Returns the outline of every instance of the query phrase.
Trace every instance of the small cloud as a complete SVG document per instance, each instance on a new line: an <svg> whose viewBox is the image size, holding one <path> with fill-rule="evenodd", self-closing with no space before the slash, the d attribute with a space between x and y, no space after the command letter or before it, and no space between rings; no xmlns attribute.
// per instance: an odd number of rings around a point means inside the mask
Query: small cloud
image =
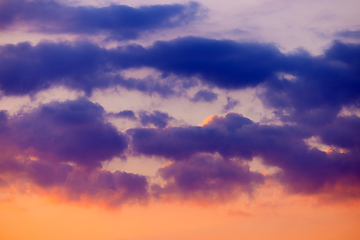
<svg viewBox="0 0 360 240"><path fill-rule="evenodd" d="M167 123L172 119L174 119L166 113L158 111L155 111L151 114L145 111L139 113L140 119L140 121L143 126L148 126L146 125L152 124L157 127L160 128L164 128L169 124Z"/></svg>
<svg viewBox="0 0 360 240"><path fill-rule="evenodd" d="M117 113L109 113L108 115L113 117L122 118L127 118L132 120L136 120L137 119L134 112L131 110L123 110L125 111L121 111Z"/></svg>
<svg viewBox="0 0 360 240"><path fill-rule="evenodd" d="M218 96L217 94L209 90L199 90L194 96L191 100L193 102L212 102L216 100L217 100Z"/></svg>
<svg viewBox="0 0 360 240"><path fill-rule="evenodd" d="M223 113L224 111L225 113L235 108L239 103L239 101L231 98L229 97L227 97L227 103L228 104L224 105L223 109Z"/></svg>

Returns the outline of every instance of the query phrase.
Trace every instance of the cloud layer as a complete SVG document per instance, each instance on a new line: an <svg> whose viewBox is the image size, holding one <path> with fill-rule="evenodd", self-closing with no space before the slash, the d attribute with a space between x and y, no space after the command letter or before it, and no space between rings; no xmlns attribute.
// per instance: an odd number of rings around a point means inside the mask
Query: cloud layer
<svg viewBox="0 0 360 240"><path fill-rule="evenodd" d="M339 123L347 122L352 123L346 129L355 129L360 119L356 117L340 117L331 125L327 125L315 132L305 127L285 125L281 126L265 125L260 125L238 114L230 113L223 117L214 117L205 125L201 127L182 127L163 129L134 129L128 131L132 136L132 143L136 152L151 156L159 156L171 159L177 162L171 169L179 165L179 171L185 167L193 167L192 158L198 154L203 153L213 154L218 153L225 159L234 158L240 163L250 161L254 156L263 159L265 165L279 168L282 171L272 176L287 186L289 191L303 193L317 193L333 187L337 184L341 184L350 177L355 185L360 184L360 164L356 157L358 153L358 140L356 136L342 128L338 128ZM324 142L338 148L345 148L345 151L327 153L310 147L303 141L313 136L320 134Z"/></svg>
<svg viewBox="0 0 360 240"><path fill-rule="evenodd" d="M108 50L93 44L84 42L71 43L54 43L46 42L33 46L27 43L23 43L16 45L5 45L0 48L0 89L4 95L17 95L32 94L50 87L62 85L72 89L84 90L89 96L94 89L102 89L117 86L121 86L130 90L134 89L150 94L155 92L164 97L174 94L171 83L168 84L149 80L143 81L133 79L125 80L116 72L131 68L152 67L162 72L164 76L168 74L173 74L179 77L198 77L206 84L231 90L249 87L262 86L264 90L260 96L266 106L277 109L278 116L284 121L303 122L309 124L321 124L335 117L343 105L359 104L359 91L360 73L358 67L360 56L359 45L336 42L320 56L315 57L303 51L283 55L275 46L255 43L241 43L225 40L217 40L189 37L163 42L157 42L152 46L145 48L139 45L133 45ZM208 92L199 91L193 101L208 101L215 99L215 95Z"/></svg>
<svg viewBox="0 0 360 240"><path fill-rule="evenodd" d="M85 97L60 102L55 101L12 115L0 110L0 186L5 188L15 184L30 183L43 190L56 190L60 196L63 191L67 197L77 199L84 197L105 202L111 206L131 202L145 202L150 198L207 199L219 201L244 193L251 194L268 180L279 182L288 193L344 195L351 198L359 198L360 170L359 152L360 148L360 119L355 111L345 115L339 113L346 108L360 109L360 44L333 41L320 55L315 56L302 49L286 53L274 44L216 39L194 36L180 37L170 40L156 41L147 47L139 44L145 35L162 30L185 26L198 18L201 8L200 4L196 3L132 7L115 4L103 7L66 5L55 1L2 0L0 4L0 31L4 33L21 27L44 36L67 34L78 40L97 35L106 40L118 40L103 48L93 40L51 42L44 40L34 46L28 42L0 46L0 96L34 96L38 93L59 86L85 93ZM183 124L174 128L170 123L177 121L160 106L149 102L152 108L159 106L159 110L139 108L108 112L99 104L89 100L95 90L117 89L157 95L164 101L173 96L184 99L194 105L220 105L224 92L227 96L227 102L221 102L225 116L211 115L201 126ZM104 163L115 159L140 156L150 157L168 162L156 172L161 183L143 175L102 169ZM240 104L232 92L250 89L256 89L256 95L267 109L273 112L278 125L265 124L254 121L238 113L228 113ZM133 121L134 127L121 132L110 121L114 118L126 118ZM261 172L251 169L250 164L256 158L261 158L263 166L278 169L275 173ZM126 77L125 72L146 69L157 73L143 77ZM343 30L334 34L343 39L358 39L358 31ZM307 141L314 138L328 150L321 150Z"/></svg>
<svg viewBox="0 0 360 240"><path fill-rule="evenodd" d="M48 34L79 34L94 35L103 34L109 38L115 40L137 39L141 33L153 31L166 28L172 28L186 24L194 20L200 4L193 2L186 5L175 4L171 5L161 5L143 6L135 8L124 5L119 5L113 4L107 7L80 6L76 7L64 5L58 2L52 0L48 1L37 0L33 1L19 0L11 1L7 0L0 1L0 30L9 28L16 24L27 25L31 31L35 31Z"/></svg>

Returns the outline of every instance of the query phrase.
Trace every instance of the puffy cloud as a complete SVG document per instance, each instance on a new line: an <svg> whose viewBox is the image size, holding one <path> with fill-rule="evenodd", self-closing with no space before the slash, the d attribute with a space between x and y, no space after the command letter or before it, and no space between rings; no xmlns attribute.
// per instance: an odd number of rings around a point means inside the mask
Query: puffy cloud
<svg viewBox="0 0 360 240"><path fill-rule="evenodd" d="M97 168L89 170L63 163L51 163L39 160L36 161L27 159L23 161L16 160L6 161L0 159L0 166L3 167L0 173L6 183L3 187L20 184L24 181L45 190L53 190L48 192L54 194L58 197L68 200L76 201L82 199L87 199L92 202L99 202L104 203L109 206L117 206L129 202L145 203L149 199L148 186L148 182L145 176L129 173L119 171L113 172Z"/></svg>
<svg viewBox="0 0 360 240"><path fill-rule="evenodd" d="M250 171L248 166L233 161L210 155L205 154L194 156L184 161L168 164L158 170L158 174L165 180L164 186L155 185L151 188L158 197L166 197L174 195L179 198L187 199L190 198L196 198L210 200L228 200L232 196L236 196L242 193L251 193L256 186L263 183L264 179L263 175L259 173L255 173Z"/></svg>
<svg viewBox="0 0 360 240"><path fill-rule="evenodd" d="M156 93L163 97L169 96L175 93L173 83L163 83L154 79L145 81L134 79L125 80L118 75L118 71L130 68L152 67L162 72L164 76L171 74L181 77L199 77L204 83L227 89L238 89L257 86L262 83L263 92L259 94L265 105L276 109L276 113L284 121L292 121L310 124L321 124L335 117L342 106L360 101L358 90L360 82L360 73L358 69L359 59L359 45L336 42L320 56L315 57L304 51L300 51L289 54L283 54L275 46L256 43L240 43L228 40L219 40L191 37L187 37L168 41L159 41L146 48L139 45L130 45L113 49L104 49L96 45L84 42L70 43L56 43L44 42L34 46L27 43L23 43L16 45L5 45L0 48L0 89L4 95L18 95L31 94L55 85L62 85L72 89L83 90L89 95L94 89L121 86L131 90L137 90L149 94ZM212 99L215 95L200 91L195 99Z"/></svg>
<svg viewBox="0 0 360 240"><path fill-rule="evenodd" d="M162 71L164 75L172 73L182 77L198 76L207 83L228 89L255 86L273 75L274 71L278 69L278 63L277 59L283 56L274 46L254 43L238 43L226 40L216 40L190 37L165 42L159 41L147 49L139 45L131 45L115 49L108 50L87 42L79 42L72 44L68 42L56 43L44 42L32 47L29 43L22 43L15 45L5 45L0 48L1 55L0 60L1 65L0 72L0 88L5 95L22 95L36 92L50 87L54 85L63 85L73 89L78 89L90 94L94 88L106 88L112 86L119 85L129 89L134 89L145 92L156 92L163 96L173 95L173 91L169 86L156 83L150 84L133 79L127 81L110 73L129 68L144 67L152 67Z"/></svg>
<svg viewBox="0 0 360 240"><path fill-rule="evenodd" d="M290 148L297 145L303 145L302 138L306 138L311 136L308 132L304 132L296 126L274 126L260 125L240 115L234 114L227 114L225 118L219 117L215 117L209 122L203 126L176 127L163 129L146 129L136 128L127 131L132 137L132 145L135 151L142 154L151 155L156 155L176 160L184 160L197 153L205 152L208 153L219 153L225 157L233 157L238 156L249 159L259 154L256 150L260 150L263 152L272 150L276 153L277 147L279 151L284 148Z"/></svg>
<svg viewBox="0 0 360 240"><path fill-rule="evenodd" d="M175 92L170 85L161 83L153 79L137 80L139 79L131 79L125 80L118 74L113 73L132 66L138 63L132 61L130 65L126 54L121 50L114 49L108 50L88 42L77 42L73 43L67 42L57 43L47 42L43 42L33 46L28 43L20 43L16 45L9 44L0 47L0 89L3 95L19 95L34 94L41 90L45 90L53 86L65 86L71 89L82 90L89 96L94 89L101 89L118 86L131 90L136 90L144 93L151 94L156 93L163 97L167 97L174 94Z"/></svg>
<svg viewBox="0 0 360 240"><path fill-rule="evenodd" d="M275 46L256 43L242 43L225 40L218 40L190 37L186 37L165 42L159 41L146 49L139 47L132 47L123 52L129 56L130 61L139 62L149 67L153 67L161 71L165 74L173 74L185 77L198 77L205 83L227 89L242 89L248 87L254 87L261 84L263 91L260 95L265 105L277 109L276 113L284 121L301 122L307 124L322 124L336 116L342 106L359 102L359 94L360 74L359 69L360 49L359 44L347 44L335 41L321 56L311 56L308 52L301 50L287 54L281 53Z"/></svg>
<svg viewBox="0 0 360 240"><path fill-rule="evenodd" d="M105 113L101 106L83 98L72 101L54 102L43 105L36 109L7 119L7 129L1 136L2 140L6 142L6 145L15 146L22 151L26 151L43 160L53 162L71 162L90 167L99 166L102 161L109 160L116 156L120 156L127 147L127 139L124 135L117 131L115 127L105 121L104 117Z"/></svg>
<svg viewBox="0 0 360 240"><path fill-rule="evenodd" d="M200 4L193 2L186 5L179 4L143 6L135 8L124 5L113 4L106 7L80 6L76 7L64 5L58 2L52 0L48 1L34 0L36 1L16 0L2 0L0 3L0 29L8 28L15 24L27 25L33 31L51 34L59 34L63 33L72 34L103 34L108 35L112 39L121 40L138 38L141 33L166 28L170 28L180 26L186 24L195 19Z"/></svg>
<svg viewBox="0 0 360 240"><path fill-rule="evenodd" d="M317 193L333 187L337 184L343 184L349 178L353 178L353 182L357 187L360 183L360 163L358 157L358 140L354 134L349 142L356 145L355 151L347 146L347 152L326 153L315 148L311 148L305 144L304 140L319 133L326 134L331 134L327 128L318 129L314 132L310 129L302 127L286 125L281 126L267 125L260 125L238 114L228 114L224 117L215 116L208 123L201 127L181 127L161 129L133 129L128 131L132 136L132 142L133 148L137 153L160 156L182 162L188 161L198 154L202 153L219 154L224 158L236 158L239 162L249 161L254 157L261 157L265 165L277 167L282 170L273 176L287 186L289 191L305 193ZM351 124L348 129L354 129ZM335 136L333 139L342 140ZM340 144L339 147L345 147Z"/></svg>
<svg viewBox="0 0 360 240"><path fill-rule="evenodd" d="M228 40L218 40L193 37L186 37L168 41L159 41L154 43L154 45L146 49L130 49L127 51L137 54L132 58L136 59L137 55L143 65L156 68L166 74L174 74L185 77L196 76L200 77L203 81L221 88L230 89L237 89L249 87L253 87L273 76L274 72L281 68L281 63L286 60L281 52L274 46L269 44L249 43L240 43Z"/></svg>
<svg viewBox="0 0 360 240"><path fill-rule="evenodd" d="M93 88L99 88L111 86L111 80L107 78L102 80L98 78L97 73L106 71L107 57L107 52L96 45L88 43L77 43L73 45L69 43L57 43L44 42L32 47L29 43L22 43L15 45L10 44L0 47L0 87L3 94L8 95L23 95L43 90L55 85L64 85L74 89L80 89L90 93Z"/></svg>
<svg viewBox="0 0 360 240"><path fill-rule="evenodd" d="M304 52L297 53L289 56L288 68L288 73L292 74L291 79L283 78L275 78L264 85L265 90L261 95L264 103L268 106L275 108L278 115L283 121L297 122L302 124L320 126L333 120L344 105L358 104L360 99L359 89L360 85L360 72L358 67L360 60L360 45L356 44L346 44L339 42L334 42L332 46L325 51L324 55L317 57L312 57Z"/></svg>
<svg viewBox="0 0 360 240"><path fill-rule="evenodd" d="M128 202L146 202L149 197L148 188L148 182L145 176L118 171L112 172L100 169L101 163L123 154L128 144L128 139L113 126L105 120L106 113L102 107L84 98L80 98L72 101L56 102L44 104L27 112L23 112L13 116L9 116L4 112L0 112L0 183L2 187L16 186L20 188L23 183L31 183L41 189L52 190L47 192L62 198L76 200L85 198L95 202L99 201L108 205L115 206Z"/></svg>
<svg viewBox="0 0 360 240"><path fill-rule="evenodd" d="M165 181L165 185L151 185L152 193L156 197L167 197L205 199L218 201L244 193L250 193L267 178L275 179L282 183L289 192L310 194L323 193L337 194L331 190L352 187L347 191L351 197L359 197L356 192L360 183L359 141L356 130L359 126L359 117L338 117L335 121L320 128L308 128L303 126L289 125L278 126L272 125L261 125L235 113L229 113L224 117L215 115L208 119L202 127L198 126L156 128L138 128L127 130L132 140L132 148L135 154L164 157L175 161L158 170L159 176ZM101 201L108 198L108 204L116 205L129 201L145 201L149 196L147 179L143 176L121 172L114 173L96 168L102 162L122 153L127 146L126 138L109 124L104 121L104 110L98 105L83 99L59 103L55 102L42 106L28 113L8 118L3 111L0 123L4 130L1 134L1 147L0 170L1 186L6 186L16 179L25 179L42 188L64 189L69 197L78 198L82 196ZM281 171L265 176L256 172L252 172L247 164L255 157L260 157L266 166L277 167ZM333 146L335 150L326 152L307 146L303 140L318 134L324 143ZM25 156L22 159L14 156Z"/></svg>

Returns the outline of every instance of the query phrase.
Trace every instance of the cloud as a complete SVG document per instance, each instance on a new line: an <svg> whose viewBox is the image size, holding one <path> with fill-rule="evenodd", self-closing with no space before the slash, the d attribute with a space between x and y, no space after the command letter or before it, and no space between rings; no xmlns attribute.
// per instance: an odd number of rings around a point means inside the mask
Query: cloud
<svg viewBox="0 0 360 240"><path fill-rule="evenodd" d="M229 97L227 97L227 103L228 104L224 105L222 112L226 113L227 112L235 108L239 103L239 101L231 98Z"/></svg>
<svg viewBox="0 0 360 240"><path fill-rule="evenodd" d="M123 69L145 67L154 67L164 74L173 74L183 77L198 76L205 82L223 88L234 89L255 86L273 75L274 67L277 63L276 59L283 55L273 46L253 43L238 43L226 40L215 40L191 37L187 37L165 42L158 41L152 46L145 48L139 45L130 45L113 49L105 49L88 42L77 42L73 43L65 42L58 43L42 42L35 46L25 43L1 46L0 51L1 55L0 60L0 88L4 95L24 95L47 89L52 86L61 85L73 89L84 90L89 96L94 88L101 89L119 85L129 89L134 89L145 92L156 92L163 96L168 96L174 92L169 86L157 83L151 84L133 79L125 80L113 73Z"/></svg>
<svg viewBox="0 0 360 240"><path fill-rule="evenodd" d="M123 110L125 111L121 111L117 113L108 113L109 116L111 116L119 118L127 118L132 120L136 120L137 119L134 112L131 110Z"/></svg>
<svg viewBox="0 0 360 240"><path fill-rule="evenodd" d="M167 123L174 118L171 117L166 113L158 111L154 111L153 113L149 113L145 111L143 111L139 113L140 121L143 126L147 126L151 124L159 128L164 128L169 124Z"/></svg>
<svg viewBox="0 0 360 240"><path fill-rule="evenodd" d="M360 33L359 29L358 31L342 30L344 31L340 31L335 34L335 36L343 37L344 38L348 38L359 39L360 37Z"/></svg>
<svg viewBox="0 0 360 240"><path fill-rule="evenodd" d="M84 169L64 163L54 163L37 160L36 161L27 159L24 161L15 160L7 161L0 159L0 166L4 167L0 173L0 176L3 176L7 184L3 188L9 185L18 186L20 180L33 185L27 185L31 190L34 186L48 191L48 194L55 194L55 196L66 200L75 201L86 199L92 202L97 202L104 203L109 206L117 206L129 202L146 203L149 197L148 188L148 182L145 176L129 173L119 171L113 172L96 168L89 170ZM9 167L14 165L18 167Z"/></svg>
<svg viewBox="0 0 360 240"><path fill-rule="evenodd" d="M186 37L168 41L156 41L153 46L146 49L129 49L126 51L135 53L134 59L138 56L138 58L144 65L155 68L161 71L165 74L174 74L184 77L197 76L206 83L214 85L221 88L230 89L237 89L255 86L272 76L281 66L281 62L286 60L283 55L275 46L269 44L249 43L240 43L228 40L218 40L195 37Z"/></svg>
<svg viewBox="0 0 360 240"><path fill-rule="evenodd" d="M179 4L143 6L135 8L124 5L113 4L106 7L80 6L76 7L64 5L55 1L46 1L36 0L32 1L20 0L4 0L0 2L0 30L9 28L16 24L25 25L29 26L32 31L50 34L85 34L89 35L102 34L108 35L112 39L118 40L135 39L139 37L141 33L153 31L160 29L177 27L189 23L195 19L200 5L194 2L184 5Z"/></svg>
<svg viewBox="0 0 360 240"><path fill-rule="evenodd" d="M248 166L243 166L237 162L210 155L198 155L184 161L171 163L166 165L158 170L158 174L166 181L163 187L156 185L152 186L152 189L157 197L167 197L174 195L178 198L186 199L193 198L197 199L219 201L219 200L228 201L231 196L237 196L241 193L251 193L254 187L258 186L264 182L264 176L259 173L255 173L250 171Z"/></svg>
<svg viewBox="0 0 360 240"><path fill-rule="evenodd" d="M279 141L290 148L292 142L295 145L301 141L301 137L307 138L310 133L302 132L296 126L273 126L261 125L254 123L249 119L237 114L234 113L225 115L225 118L221 117L216 117L202 127L198 126L181 127L177 127L162 129L150 129L138 128L127 130L132 137L132 144L135 151L142 154L149 155L156 155L179 161L184 160L197 153L219 153L226 158L231 157L240 156L247 159L251 159L255 153L250 149L266 149L270 148L271 140L275 142ZM276 141L278 135L283 137Z"/></svg>
<svg viewBox="0 0 360 240"><path fill-rule="evenodd" d="M356 44L347 44L339 42L334 42L332 46L325 51L324 55L317 57L311 57L306 52L289 55L288 69L288 73L292 74L292 79L288 80L283 78L274 78L264 84L264 91L260 95L265 105L276 109L277 115L285 122L289 121L308 125L319 126L330 122L336 117L342 106L358 104L360 99L359 89L360 85L360 72L358 66L360 62L360 45Z"/></svg>
<svg viewBox="0 0 360 240"><path fill-rule="evenodd" d="M118 73L119 70L125 69L133 66L134 63L128 64L127 55L120 50L114 49L107 50L89 42L77 42L73 43L67 42L58 43L46 42L42 42L34 46L27 43L20 43L16 45L9 44L0 47L0 89L3 95L16 95L18 96L36 93L54 86L64 86L72 89L84 91L87 95L91 95L94 89L104 89L118 86L123 87L129 90L136 90L150 95L156 93L165 98L175 93L171 84L164 84L159 82L154 79L146 79L142 80L132 79L124 80Z"/></svg>
<svg viewBox="0 0 360 240"><path fill-rule="evenodd" d="M7 45L0 47L0 89L4 95L19 95L32 94L51 87L61 85L73 89L85 91L89 95L96 89L102 89L119 86L123 87L129 90L136 90L149 94L156 93L163 97L167 97L175 94L173 81L163 83L156 79L139 80L135 79L124 80L117 72L131 68L151 67L161 72L163 77L172 74L178 77L198 77L205 84L231 90L257 86L260 84L263 89L260 96L266 106L275 108L279 117L284 121L306 122L313 124L321 123L336 116L341 106L359 101L358 89L360 82L360 73L357 67L359 63L360 49L359 45L336 42L320 56L313 56L302 50L288 54L281 53L275 46L256 43L240 43L228 40L219 40L191 37L187 37L168 41L159 41L146 48L139 45L129 45L112 49L106 49L87 42L77 42L72 44L68 42L57 43L43 42L33 47L28 43L22 43L15 45ZM204 91L198 94L199 99L204 98Z"/></svg>
<svg viewBox="0 0 360 240"><path fill-rule="evenodd" d="M105 120L106 113L102 107L84 98L69 101L45 103L27 112L21 112L17 115L9 116L4 111L0 111L0 171L1 187L11 187L20 188L24 184L31 189L38 188L45 190L46 194L54 194L58 197L74 201L87 199L91 202L98 203L104 203L108 206L118 206L127 202L145 203L149 197L147 177L140 175L118 171L114 172L100 169L103 162L122 155L128 144L128 138Z"/></svg>
<svg viewBox="0 0 360 240"><path fill-rule="evenodd" d="M114 83L119 86L126 88L128 90L136 90L145 94L147 94L151 95L155 93L164 98L167 98L177 93L174 90L175 86L170 82L166 83L161 83L156 79L148 78L141 80L131 78L127 80L117 77L119 78L115 78Z"/></svg>
<svg viewBox="0 0 360 240"><path fill-rule="evenodd" d="M101 106L83 98L72 101L58 102L53 102L43 105L29 112L25 112L20 115L7 118L6 126L6 131L1 135L2 141L8 145L17 147L21 152L30 154L42 160L56 163L67 162L72 162L83 166L92 167L100 166L102 161L110 160L114 157L122 155L128 144L126 136L117 131L115 127L105 121L105 111Z"/></svg>
<svg viewBox="0 0 360 240"><path fill-rule="evenodd" d="M91 202L104 203L108 206L117 206L129 202L145 203L149 197L148 188L148 181L146 176L118 171L114 172L100 169L103 162L123 155L128 143L128 138L105 120L106 113L102 107L84 98L80 98L76 100L43 104L38 107L27 112L22 112L17 115L9 116L4 111L0 112L0 171L1 187L5 188L10 187L21 189L24 184L30 189L43 189L48 194L52 194L63 199L76 201L87 199Z"/></svg>
<svg viewBox="0 0 360 240"><path fill-rule="evenodd" d="M358 133L360 130L360 118L356 116L350 116L348 117L338 117L331 123L326 125L319 131L319 135L324 143L328 145L337 147L338 148L350 149L356 151L354 152L360 151L360 137Z"/></svg>
<svg viewBox="0 0 360 240"><path fill-rule="evenodd" d="M209 90L199 90L194 96L191 100L191 101L196 102L212 102L216 100L217 100L218 96L217 94Z"/></svg>
<svg viewBox="0 0 360 240"><path fill-rule="evenodd" d="M51 86L64 85L73 89L79 89L87 92L91 92L93 88L99 88L108 87L112 84L110 78L100 79L98 77L99 72L109 72L110 69L105 69L108 62L107 57L107 52L103 49L93 44L83 42L81 43L70 44L69 42L59 43L44 42L32 47L29 43L22 43L15 45L10 44L0 47L0 64L0 84L1 90L4 95L23 95L33 93L50 88Z"/></svg>
<svg viewBox="0 0 360 240"><path fill-rule="evenodd" d="M172 159L176 162L186 162L198 154L219 154L224 158L236 158L239 162L250 161L254 157L260 157L267 166L277 167L282 170L272 176L284 184L290 192L303 193L309 194L322 192L326 189L332 189L337 184L348 186L347 179L352 178L352 183L359 187L360 181L360 164L357 157L359 148L357 136L353 135L347 135L337 138L336 131L333 138L341 142L346 137L351 137L346 146L338 143L338 147L346 147L347 151L343 152L326 153L315 148L310 148L305 144L304 140L314 135L323 134L331 134L326 127L314 130L298 126L285 125L281 126L269 125L260 125L240 115L232 113L222 117L214 117L202 127L178 127L162 129L132 129L127 132L132 135L132 146L135 152L151 156L159 156ZM352 124L348 129L354 129ZM357 146L351 148L349 144ZM333 140L331 144L337 144ZM352 121L357 123L358 119ZM336 129L336 124L332 129Z"/></svg>
<svg viewBox="0 0 360 240"><path fill-rule="evenodd" d="M313 194L326 193L332 195L338 193L334 189L347 189L348 197L359 197L357 193L360 182L360 163L358 159L360 139L356 134L360 121L358 116L339 117L330 123L317 128L295 125L260 125L239 114L229 113L224 117L213 115L203 126L167 127L161 120L169 115L160 112L152 114L146 113L148 124L153 124L160 128L137 128L128 130L127 134L131 136L131 148L135 154L163 157L173 161L171 165L166 165L158 170L158 174L167 183L163 185L152 185L151 192L154 197L164 198L203 199L221 201L227 198L235 197L242 193L250 193L267 178L275 179L285 186L287 191L292 193ZM13 117L7 116L5 112L0 113L0 140L1 144L0 169L0 176L3 188L23 178L44 189L54 188L65 191L68 197L77 199L84 196L94 200L104 201L111 205L117 205L129 201L145 201L150 196L148 190L149 184L144 176L121 172L112 173L99 168L102 162L122 154L127 147L127 138L104 120L105 113L102 107L82 98L75 101L53 102ZM261 158L266 166L277 167L281 171L265 176L256 172L252 172L247 164L255 157ZM320 136L322 143L331 145L334 150L324 152L306 145L304 140L313 136Z"/></svg>
<svg viewBox="0 0 360 240"><path fill-rule="evenodd" d="M359 101L359 94L360 74L358 67L360 57L359 44L348 44L336 41L320 56L312 56L306 51L299 49L298 51L286 54L282 53L273 45L256 43L242 43L226 40L218 40L190 37L186 37L165 42L160 40L146 49L139 47L126 49L129 59L133 58L137 62L143 62L142 65L155 68L165 74L173 74L184 77L199 77L204 83L221 88L232 90L258 86L260 84L264 91L260 95L265 105L276 109L278 114L283 121L290 121L303 122L309 124L321 124L336 116L343 105L352 104Z"/></svg>

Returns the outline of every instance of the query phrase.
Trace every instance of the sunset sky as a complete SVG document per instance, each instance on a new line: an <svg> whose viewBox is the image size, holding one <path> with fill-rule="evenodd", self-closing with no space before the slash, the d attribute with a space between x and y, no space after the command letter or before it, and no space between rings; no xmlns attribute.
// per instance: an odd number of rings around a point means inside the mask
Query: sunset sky
<svg viewBox="0 0 360 240"><path fill-rule="evenodd" d="M236 240L240 239L297 240L307 239L346 240L360 240L360 1L356 0L201 0L197 1L133 0L0 0L0 240Z"/></svg>

